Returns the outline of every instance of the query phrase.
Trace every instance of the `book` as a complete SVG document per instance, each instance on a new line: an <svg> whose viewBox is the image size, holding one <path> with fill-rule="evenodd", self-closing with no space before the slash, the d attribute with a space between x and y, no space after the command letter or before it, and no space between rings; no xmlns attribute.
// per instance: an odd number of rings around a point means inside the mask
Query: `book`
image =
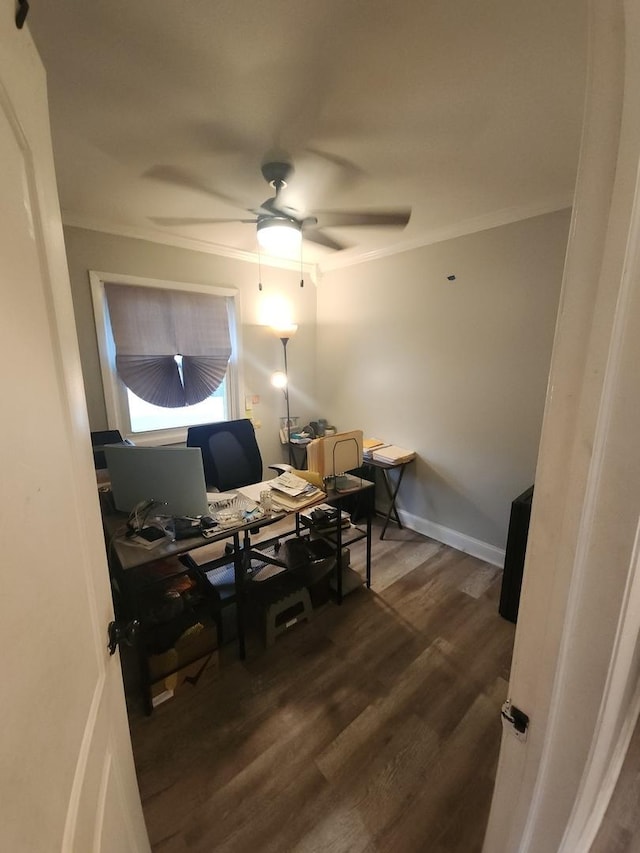
<svg viewBox="0 0 640 853"><path fill-rule="evenodd" d="M384 441L374 438L363 439L363 460L371 459L374 452L381 450L383 448L389 446Z"/></svg>

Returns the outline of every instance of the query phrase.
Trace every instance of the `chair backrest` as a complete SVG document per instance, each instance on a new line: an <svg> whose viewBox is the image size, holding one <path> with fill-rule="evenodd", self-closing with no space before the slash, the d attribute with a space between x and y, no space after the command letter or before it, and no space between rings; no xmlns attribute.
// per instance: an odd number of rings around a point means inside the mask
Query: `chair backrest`
<svg viewBox="0 0 640 853"><path fill-rule="evenodd" d="M104 446L108 444L116 444L123 443L123 439L119 430L104 430L100 431L91 431L91 440L93 449L94 463L96 470L103 469L107 467L104 451Z"/></svg>
<svg viewBox="0 0 640 853"><path fill-rule="evenodd" d="M201 447L205 479L208 488L215 488L222 492L262 481L263 466L261 454L257 442L253 425L249 419L234 420L190 427L187 434L187 446Z"/></svg>

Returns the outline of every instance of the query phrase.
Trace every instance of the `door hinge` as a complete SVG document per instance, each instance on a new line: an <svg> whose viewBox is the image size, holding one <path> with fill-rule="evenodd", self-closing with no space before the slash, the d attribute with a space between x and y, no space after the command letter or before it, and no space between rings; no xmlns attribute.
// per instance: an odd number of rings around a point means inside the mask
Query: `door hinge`
<svg viewBox="0 0 640 853"><path fill-rule="evenodd" d="M529 717L522 711L511 703L511 699L507 699L502 706L501 713L502 721L504 727L509 726L509 731L517 738L521 741L526 741L529 724Z"/></svg>

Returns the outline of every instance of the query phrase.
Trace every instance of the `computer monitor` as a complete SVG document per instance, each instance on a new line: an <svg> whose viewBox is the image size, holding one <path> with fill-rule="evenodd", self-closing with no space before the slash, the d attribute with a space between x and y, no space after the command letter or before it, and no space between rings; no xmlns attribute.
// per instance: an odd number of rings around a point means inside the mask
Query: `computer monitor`
<svg viewBox="0 0 640 853"><path fill-rule="evenodd" d="M158 514L179 517L191 517L209 514L201 451L198 447L166 446L154 447L115 445L106 445L104 449L109 472L115 508L120 511L130 512L141 502L151 500L159 502Z"/></svg>

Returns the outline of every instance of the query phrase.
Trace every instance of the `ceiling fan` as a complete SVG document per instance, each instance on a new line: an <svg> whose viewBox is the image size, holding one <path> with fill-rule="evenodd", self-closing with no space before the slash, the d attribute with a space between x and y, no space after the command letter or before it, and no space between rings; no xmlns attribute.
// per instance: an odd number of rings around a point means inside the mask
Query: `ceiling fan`
<svg viewBox="0 0 640 853"><path fill-rule="evenodd" d="M298 210L283 203L281 193L293 171L292 163L285 161L268 161L261 166L262 176L275 191L274 196L267 199L256 209L246 208L256 218L228 218L220 219L184 217L153 217L152 221L161 225L182 225L228 223L244 223L256 225L258 242L263 247L278 250L299 246L302 236L306 240L334 250L340 250L348 247L322 231L321 227L384 226L405 227L409 220L412 209L376 211L317 211L317 215L305 215ZM151 175L193 187L196 183L170 167L156 167ZM214 193L230 203L235 203L233 199L218 193Z"/></svg>

